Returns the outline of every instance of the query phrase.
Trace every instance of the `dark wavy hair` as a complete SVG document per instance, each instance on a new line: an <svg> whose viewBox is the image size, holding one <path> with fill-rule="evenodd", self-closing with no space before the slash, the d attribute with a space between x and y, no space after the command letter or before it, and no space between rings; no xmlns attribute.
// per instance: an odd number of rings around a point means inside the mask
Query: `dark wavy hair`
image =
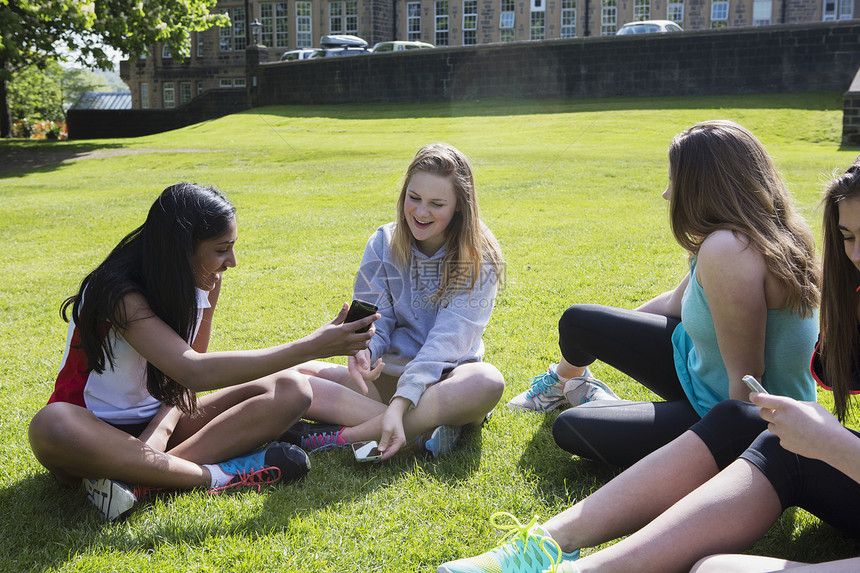
<svg viewBox="0 0 860 573"><path fill-rule="evenodd" d="M121 330L129 325L123 301L129 293L139 293L146 299L153 313L185 340L190 342L196 324L197 308L196 285L191 259L192 252L201 242L224 233L235 216L235 207L216 188L181 182L165 189L151 207L145 222L123 238L102 263L84 278L77 293L65 300L61 307L61 316L67 321L69 308L80 333L81 345L90 369L98 373L114 365L114 354L109 331L111 327ZM185 413L193 413L197 399L194 393L148 362L146 369L147 390L153 397L166 404L178 407Z"/></svg>
<svg viewBox="0 0 860 573"><path fill-rule="evenodd" d="M858 157L846 171L831 181L822 200L823 210L823 283L820 316L820 352L825 381L834 391L834 408L839 419L844 420L850 408L849 396L853 387L851 374L859 369L858 356L860 352L860 337L856 310L860 301L857 290L860 283L860 272L846 255L844 242L839 227L839 201L860 197L860 157Z"/></svg>

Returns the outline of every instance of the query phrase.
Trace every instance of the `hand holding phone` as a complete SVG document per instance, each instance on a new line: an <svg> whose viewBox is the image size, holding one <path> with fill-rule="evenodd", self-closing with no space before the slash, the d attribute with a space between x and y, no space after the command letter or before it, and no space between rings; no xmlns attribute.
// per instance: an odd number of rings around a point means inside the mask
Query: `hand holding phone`
<svg viewBox="0 0 860 573"><path fill-rule="evenodd" d="M767 390L751 375L746 375L742 377L742 381L746 384L751 391L766 394L768 394Z"/></svg>
<svg viewBox="0 0 860 573"><path fill-rule="evenodd" d="M347 323L356 321L376 313L378 309L377 306L362 300L354 299L351 304L344 322ZM363 333L368 331L371 325L368 325L355 331L358 333Z"/></svg>
<svg viewBox="0 0 860 573"><path fill-rule="evenodd" d="M366 462L379 460L382 456L382 452L378 449L378 445L376 441L353 442L351 445L355 458L359 462Z"/></svg>

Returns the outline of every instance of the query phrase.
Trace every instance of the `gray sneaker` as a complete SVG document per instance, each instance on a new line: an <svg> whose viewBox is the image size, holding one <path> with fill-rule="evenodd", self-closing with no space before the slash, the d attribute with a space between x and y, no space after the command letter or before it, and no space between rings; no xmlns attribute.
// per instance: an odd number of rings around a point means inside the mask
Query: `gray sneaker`
<svg viewBox="0 0 860 573"><path fill-rule="evenodd" d="M547 372L538 375L531 379L530 388L513 398L507 405L510 409L537 412L549 412L567 406L571 404L566 397L564 391L565 384L559 380L556 371L558 364L549 365ZM582 376L590 376L590 372L587 367Z"/></svg>
<svg viewBox="0 0 860 573"><path fill-rule="evenodd" d="M581 405L590 402L611 400L616 401L621 400L605 383L589 375L572 378L566 382L564 388L564 394L566 398L572 406Z"/></svg>

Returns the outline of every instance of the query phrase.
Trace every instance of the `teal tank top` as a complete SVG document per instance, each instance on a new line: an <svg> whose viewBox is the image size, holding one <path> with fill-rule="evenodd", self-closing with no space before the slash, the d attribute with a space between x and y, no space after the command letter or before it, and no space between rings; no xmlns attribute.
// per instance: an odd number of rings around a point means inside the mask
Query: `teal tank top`
<svg viewBox="0 0 860 573"><path fill-rule="evenodd" d="M690 279L682 299L682 321L674 330L672 338L675 365L682 386L690 402L700 416L704 416L717 403L729 397L727 372L718 346L715 329L707 300L696 275L696 258L691 261ZM790 310L770 310L766 312L765 369L761 382L770 393L787 396L804 401L816 401L815 383L809 368L818 335L818 314L804 319Z"/></svg>

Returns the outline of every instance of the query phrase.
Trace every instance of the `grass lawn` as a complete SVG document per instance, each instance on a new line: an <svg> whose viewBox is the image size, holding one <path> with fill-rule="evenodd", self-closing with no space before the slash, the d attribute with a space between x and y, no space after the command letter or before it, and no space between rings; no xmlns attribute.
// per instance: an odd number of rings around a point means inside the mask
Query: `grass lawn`
<svg viewBox="0 0 860 573"><path fill-rule="evenodd" d="M404 455L382 465L356 465L347 450L313 454L313 472L299 484L215 497L196 491L144 504L123 523L105 524L80 491L62 490L31 455L26 436L29 419L48 400L62 355L66 326L58 316L59 305L123 235L141 223L150 204L164 187L182 180L217 185L236 203L239 215L238 267L226 273L211 350L261 347L301 337L332 317L348 299L366 239L378 226L392 220L400 179L416 149L427 142L447 141L469 154L475 166L483 218L499 239L507 260L507 283L485 335L487 360L498 366L507 380L504 404L558 356L556 324L561 311L576 301L632 307L674 286L685 272L687 259L670 234L662 192L667 183L666 149L673 136L697 121L726 117L742 123L761 139L786 177L801 209L818 233L820 214L815 208L823 185L834 169L848 166L860 149L840 147L842 94L829 92L798 95L548 101L490 101L431 105L262 108L164 134L136 139L75 142L0 142L0 155L12 152L62 157L99 149L90 159L49 164L32 170L0 172L0 242L3 254L0 300L0 450L0 571L83 571L433 571L440 561L489 549L498 537L487 521L495 510L509 511L525 522L535 513L546 518L609 481L616 471L568 456L554 445L550 431L553 416L517 414L500 405L487 429L469 434L454 455L437 462ZM812 561L857 555L860 548L802 511L787 512L753 552ZM626 398L654 398L648 392L608 366L597 364L593 371Z"/></svg>

